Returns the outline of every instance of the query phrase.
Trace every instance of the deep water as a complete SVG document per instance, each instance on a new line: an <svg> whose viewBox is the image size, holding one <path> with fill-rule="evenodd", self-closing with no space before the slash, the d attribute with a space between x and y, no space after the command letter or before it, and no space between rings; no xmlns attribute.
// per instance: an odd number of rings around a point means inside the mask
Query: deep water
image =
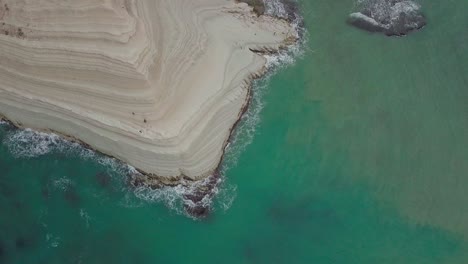
<svg viewBox="0 0 468 264"><path fill-rule="evenodd" d="M354 1L302 0L301 6L308 32L305 54L292 66L282 69L268 81L258 83L249 117L244 120L239 137L233 144L225 164L224 179L217 197L213 201L214 211L206 220L194 220L184 215L180 208L180 189L155 192L135 191L128 186L126 178L129 168L74 145L34 136L21 137L20 132L7 125L0 125L0 263L11 264L45 263L50 264L79 263L262 263L372 264L379 263L468 264L468 162L468 21L466 0L440 1L421 0L429 25L405 38L391 38L358 30L345 23Z"/></svg>

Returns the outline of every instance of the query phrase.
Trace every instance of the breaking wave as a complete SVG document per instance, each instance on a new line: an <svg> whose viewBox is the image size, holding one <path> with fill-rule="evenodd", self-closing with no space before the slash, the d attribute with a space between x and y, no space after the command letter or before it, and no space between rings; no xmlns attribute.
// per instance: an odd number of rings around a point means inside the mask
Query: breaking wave
<svg viewBox="0 0 468 264"><path fill-rule="evenodd" d="M184 198L194 193L201 187L206 186L213 178L208 177L207 179L194 183L182 183L174 187L163 187L154 191L148 187L137 187L135 192L136 196L148 202L161 202L178 213L192 217L184 210L184 206L201 206L211 208L215 210L220 209L224 211L228 210L235 200L237 193L237 186L229 181L225 176L228 170L237 165L238 159L247 147L253 140L255 136L257 128L261 121L261 112L265 104L263 100L265 94L268 90L269 81L278 71L295 63L297 59L302 57L304 53L304 48L307 41L306 31L303 27L302 17L297 13L291 14L292 8L287 9L281 0L275 0L271 1L266 1L267 14L287 19L290 19L299 41L286 49L281 51L277 54L271 55L264 55L267 60L267 74L260 79L254 81L252 85L252 97L248 108L231 136L230 140L225 149L225 153L220 170L220 177L215 179L217 181L211 193L203 198L199 204L194 204L191 200Z"/></svg>
<svg viewBox="0 0 468 264"><path fill-rule="evenodd" d="M17 158L31 158L41 156L47 154L53 150L62 151L66 148L74 148L73 143L69 144L65 144L65 140L56 134L39 132L29 129L22 130L15 130L12 132L8 133L3 142L7 147L12 155Z"/></svg>
<svg viewBox="0 0 468 264"><path fill-rule="evenodd" d="M3 141L3 143L14 158L35 158L54 153L59 153L67 155L76 155L83 159L96 161L96 162L112 171L122 174L138 173L134 167L123 163L116 159L99 153L91 149L85 147L80 143L71 141L56 134L37 131L30 129L12 129L7 131ZM2 125L9 125L7 122L3 122Z"/></svg>
<svg viewBox="0 0 468 264"><path fill-rule="evenodd" d="M205 195L199 202L195 202L186 197L196 193L198 190L210 184L208 183L213 180L212 176L196 182L182 182L175 186L166 186L156 189L152 189L146 186L139 186L135 188L134 193L137 197L145 201L163 203L167 207L179 214L185 215L192 218L195 218L187 213L185 209L187 207L193 208L198 207L209 208L213 208L213 197L216 197L220 191L219 187L221 179L219 178L215 179L216 183L212 186L214 186L209 195Z"/></svg>
<svg viewBox="0 0 468 264"><path fill-rule="evenodd" d="M299 14L295 14L292 23L299 41L276 54L268 55L264 55L267 61L267 74L260 79L254 81L252 85L252 95L250 104L247 110L241 118L239 124L235 129L231 137L230 143L226 147L224 162L222 169L222 174L225 174L226 170L237 164L237 160L240 155L252 141L255 135L257 128L261 121L260 114L265 105L263 99L266 92L268 92L268 88L271 77L284 68L293 65L297 59L303 57L307 38L303 27L302 18ZM282 0L273 0L271 1L266 1L267 10L267 14L282 17L287 17L286 9L283 4Z"/></svg>

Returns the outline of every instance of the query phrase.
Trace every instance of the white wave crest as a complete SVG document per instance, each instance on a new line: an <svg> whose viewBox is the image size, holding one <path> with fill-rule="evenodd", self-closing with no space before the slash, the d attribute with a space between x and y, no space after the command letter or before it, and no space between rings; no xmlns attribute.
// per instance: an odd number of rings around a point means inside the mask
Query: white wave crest
<svg viewBox="0 0 468 264"><path fill-rule="evenodd" d="M15 130L14 132L8 133L3 142L8 148L13 156L19 158L30 158L40 156L49 153L54 147L58 147L63 140L57 135L34 131L30 129L25 129L23 130Z"/></svg>
<svg viewBox="0 0 468 264"><path fill-rule="evenodd" d="M36 158L51 153L60 153L68 155L76 155L85 160L93 160L111 171L124 175L138 173L135 168L127 164L125 164L114 158L100 154L93 150L85 147L81 144L73 141L68 140L54 133L49 133L37 131L30 129L14 129L6 134L3 143L15 158Z"/></svg>
<svg viewBox="0 0 468 264"><path fill-rule="evenodd" d="M167 207L179 214L193 218L195 218L186 212L185 207L194 208L198 207L205 208L213 208L213 197L217 196L220 190L219 187L222 180L219 178L215 180L212 176L196 182L189 182L183 181L179 184L175 186L164 186L157 189L153 189L147 186L139 186L135 188L134 193L136 197L150 203L162 203ZM212 187L209 191L203 194L203 198L199 201L195 202L188 197L199 194L201 189L205 189L208 187ZM134 204L129 204L129 206L134 206Z"/></svg>
<svg viewBox="0 0 468 264"><path fill-rule="evenodd" d="M272 16L284 18L287 18L288 16L286 9L284 5L281 0L266 0L264 1L265 7L265 14Z"/></svg>
<svg viewBox="0 0 468 264"><path fill-rule="evenodd" d="M162 203L176 213L190 217L183 206L198 206L209 207L216 211L216 205L224 211L228 210L233 203L237 194L237 186L227 182L225 176L229 169L237 165L238 159L247 147L253 140L255 136L257 128L261 121L260 115L265 103L263 100L265 94L268 90L269 79L278 72L282 68L293 65L303 54L303 48L305 41L301 41L274 55L265 55L267 62L268 73L262 78L253 82L251 102L247 110L241 118L239 124L234 130L230 140L225 149L225 154L220 172L220 176L211 193L203 198L201 202L195 204L186 197L195 193L201 186L205 186L210 179L209 177L201 181L193 183L182 183L176 186L169 186L153 189L147 186L140 186L135 189L133 193L136 197L146 202L153 203ZM133 201L127 196L122 204L126 207L138 207L143 204Z"/></svg>
<svg viewBox="0 0 468 264"><path fill-rule="evenodd" d="M237 164L238 158L245 149L253 140L256 133L256 129L261 121L260 114L265 105L263 99L268 89L269 81L278 71L295 63L297 59L303 57L304 53L304 49L307 39L304 29L300 28L302 23L299 15L293 23L296 36L299 40L294 44L275 54L268 54L264 55L267 61L266 67L268 68L267 74L260 79L253 82L252 87L252 97L248 108L242 117L241 121L234 131L228 144L225 149L225 155L222 168L222 174L224 175L227 169ZM279 0L271 1L271 5L283 5Z"/></svg>

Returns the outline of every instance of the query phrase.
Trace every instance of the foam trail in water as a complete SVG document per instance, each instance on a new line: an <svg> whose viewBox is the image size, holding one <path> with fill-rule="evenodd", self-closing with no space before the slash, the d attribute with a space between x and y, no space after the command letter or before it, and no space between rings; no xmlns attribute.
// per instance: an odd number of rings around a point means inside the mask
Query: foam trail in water
<svg viewBox="0 0 468 264"><path fill-rule="evenodd" d="M283 18L287 18L289 16L288 15L286 11L285 6L281 0L266 0L264 1L265 5L265 14L277 17Z"/></svg>
<svg viewBox="0 0 468 264"><path fill-rule="evenodd" d="M276 54L268 55L263 55L267 60L267 74L260 79L253 82L252 87L252 97L249 107L246 112L242 117L241 121L231 137L231 141L226 147L224 162L222 169L223 174L229 167L237 164L237 159L244 150L252 141L257 127L261 121L260 114L265 104L263 100L264 96L268 89L270 78L278 72L282 68L293 65L296 61L296 59L303 56L306 39L304 35L301 39L298 32L304 30L299 28L295 30L299 41ZM302 19L299 15L293 23L295 26L300 27ZM283 4L279 1L271 1L281 5ZM276 10L284 10L278 7Z"/></svg>
<svg viewBox="0 0 468 264"><path fill-rule="evenodd" d="M103 166L108 169L111 175L120 175L125 182L128 175L137 175L140 173L133 167L123 163L114 158L102 155L76 142L73 142L53 133L49 133L41 132L30 129L12 129L6 133L3 143L14 157L24 159L37 158L48 154L59 153L69 155L76 155L86 160L91 160ZM142 202L134 201L131 196L140 198L142 200L154 202L161 202L165 204L170 208L182 213L183 204L190 204L190 201L184 198L204 182L202 181L192 184L181 185L174 187L166 187L156 190L152 190L146 187L137 187L131 195L126 195L122 204L128 207L141 206ZM53 186L58 189L64 191L73 186L74 182L65 176L54 181ZM211 206L211 199L205 198L199 202L206 206ZM8 125L8 122L2 120L1 124ZM129 192L128 187L124 187L124 192ZM87 215L81 215L83 218Z"/></svg>
<svg viewBox="0 0 468 264"><path fill-rule="evenodd" d="M60 245L61 239L59 236L56 236L51 233L47 233L46 236L46 240L48 243L48 247L56 248Z"/></svg>
<svg viewBox="0 0 468 264"><path fill-rule="evenodd" d="M90 149L84 147L82 144L68 140L56 134L41 132L30 129L13 129L6 134L3 143L15 158L36 158L51 153L60 153L70 155L77 155L86 160L93 160L112 171L122 174L126 174L137 173L136 169L133 167L123 163L114 158L102 155Z"/></svg>
<svg viewBox="0 0 468 264"><path fill-rule="evenodd" d="M175 186L164 186L157 189L153 189L145 185L136 187L134 193L139 198L147 202L153 202L162 203L179 214L182 214L194 218L194 217L185 210L187 207L192 208L200 207L203 208L212 208L213 202L213 197L219 193L219 187L221 179L211 176L196 182L186 182L182 181L181 183ZM200 188L204 188L206 186L213 186L213 188L198 201L194 202L189 196L198 194ZM210 181L216 181L214 184Z"/></svg>
<svg viewBox="0 0 468 264"><path fill-rule="evenodd" d="M7 134L6 138L4 139L4 143L8 148L13 156L17 158L28 158L40 156L49 153L51 149L59 145L60 145L61 138L54 134L50 134L38 132L34 131L30 129L25 129L23 130L16 130Z"/></svg>
<svg viewBox="0 0 468 264"><path fill-rule="evenodd" d="M237 186L225 183L225 176L228 169L236 165L241 154L253 140L256 134L256 129L259 125L261 121L261 112L265 105L263 98L268 89L269 82L272 76L285 67L293 65L297 58L303 57L305 44L307 40L305 29L303 27L302 17L296 13L292 24L295 30L296 36L300 41L292 45L276 54L263 56L267 59L267 74L259 80L255 80L252 85L252 95L249 107L242 117L241 121L234 131L231 137L230 142L226 147L225 154L221 170L221 186L218 194L217 201L219 205L223 210L227 210L232 204L236 195ZM288 17L285 7L280 0L273 0L271 1L266 1L267 14L284 18Z"/></svg>
<svg viewBox="0 0 468 264"><path fill-rule="evenodd" d="M90 224L91 218L88 213L85 209L81 208L79 214L80 214L80 218L84 221L87 228L89 228Z"/></svg>

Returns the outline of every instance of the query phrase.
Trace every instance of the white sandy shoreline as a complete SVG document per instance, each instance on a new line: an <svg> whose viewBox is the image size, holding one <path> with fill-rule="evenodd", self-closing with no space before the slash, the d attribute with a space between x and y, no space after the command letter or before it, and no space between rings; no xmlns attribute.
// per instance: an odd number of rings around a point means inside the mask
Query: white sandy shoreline
<svg viewBox="0 0 468 264"><path fill-rule="evenodd" d="M211 175L218 167L233 128L249 101L250 81L264 73L265 59L249 50L278 50L295 41L291 26L286 21L266 16L258 18L247 5L217 0L206 0L195 3L183 0L149 1L131 1L117 0L84 1L82 6L61 7L73 10L93 10L98 14L106 14L106 22L90 15L90 21L101 27L91 35L89 26L79 24L71 17L62 18L67 27L50 29L36 20L35 28L29 27L21 18L47 11L54 12L54 3L43 6L30 6L24 1L2 0L10 4L8 13L0 12L0 18L10 24L22 28L22 37L0 35L0 78L7 80L0 87L0 114L17 125L64 135L74 141L83 142L91 148L129 163L140 171L169 183L183 179L197 180ZM108 21L116 21L117 27L106 28ZM41 41L45 36L52 36L55 42ZM133 29L121 20L132 22ZM93 47L92 52L82 47Z"/></svg>

